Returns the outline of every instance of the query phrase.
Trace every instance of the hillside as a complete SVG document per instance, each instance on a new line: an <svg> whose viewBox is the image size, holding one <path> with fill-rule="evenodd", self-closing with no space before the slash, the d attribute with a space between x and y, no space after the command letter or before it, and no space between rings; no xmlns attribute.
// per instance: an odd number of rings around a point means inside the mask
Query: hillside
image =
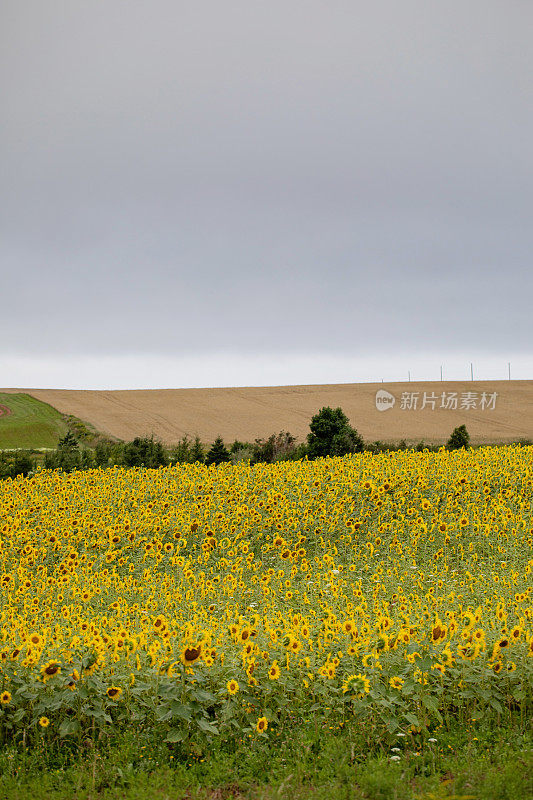
<svg viewBox="0 0 533 800"><path fill-rule="evenodd" d="M62 414L48 404L26 393L0 393L0 449L23 448L52 448L56 446L59 438L65 434L68 428Z"/></svg>
<svg viewBox="0 0 533 800"><path fill-rule="evenodd" d="M204 442L210 442L219 434L228 442L265 437L282 429L289 431L301 440L305 438L311 416L324 406L341 406L353 424L368 441L378 440L438 443L445 441L455 426L465 423L473 442L504 442L533 437L533 381L500 381L464 382L443 382L372 384L350 384L235 388L100 391L78 390L24 390L36 399L52 406L63 414L70 414L89 423L102 433L127 440L137 435L154 434L166 443L174 443L184 435L199 435ZM395 405L385 395L379 411L376 405L377 392L391 393ZM0 416L0 432L6 420Z"/></svg>

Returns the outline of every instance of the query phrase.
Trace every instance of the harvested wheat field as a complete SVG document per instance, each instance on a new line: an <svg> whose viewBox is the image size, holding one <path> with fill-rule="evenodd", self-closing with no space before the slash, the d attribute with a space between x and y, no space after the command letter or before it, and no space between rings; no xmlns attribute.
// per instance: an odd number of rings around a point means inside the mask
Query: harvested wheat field
<svg viewBox="0 0 533 800"><path fill-rule="evenodd" d="M303 440L307 434L310 417L324 406L341 407L366 440L398 441L442 443L456 425L466 424L473 443L513 441L522 438L533 438L533 381L500 381L464 382L382 383L233 388L95 391L89 390L5 390L23 391L49 404L62 413L71 414L86 421L103 433L126 440L138 435L154 435L170 445L186 435L199 437L208 443L220 434L228 443L236 439L251 441L284 429Z"/></svg>

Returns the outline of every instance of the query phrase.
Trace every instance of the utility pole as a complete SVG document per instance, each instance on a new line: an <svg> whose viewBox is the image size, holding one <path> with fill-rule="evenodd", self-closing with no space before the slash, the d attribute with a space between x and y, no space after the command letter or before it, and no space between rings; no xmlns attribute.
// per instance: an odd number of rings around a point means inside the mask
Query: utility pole
<svg viewBox="0 0 533 800"><path fill-rule="evenodd" d="M442 383L443 379L443 368L441 364L440 369L440 380Z"/></svg>
<svg viewBox="0 0 533 800"><path fill-rule="evenodd" d="M472 382L474 380L473 373L473 365L472 361L470 365L471 367L471 378Z"/></svg>
<svg viewBox="0 0 533 800"><path fill-rule="evenodd" d="M509 382L511 379L511 362L508 362L508 376Z"/></svg>
<svg viewBox="0 0 533 800"><path fill-rule="evenodd" d="M408 380L410 383L411 379L411 375L409 370L408 372Z"/></svg>

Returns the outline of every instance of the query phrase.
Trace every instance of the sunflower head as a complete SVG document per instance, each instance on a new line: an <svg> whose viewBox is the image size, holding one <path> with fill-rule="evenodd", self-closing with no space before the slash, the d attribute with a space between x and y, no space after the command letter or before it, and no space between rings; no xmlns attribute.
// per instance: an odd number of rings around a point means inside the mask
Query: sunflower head
<svg viewBox="0 0 533 800"><path fill-rule="evenodd" d="M239 690L239 685L237 681L233 679L227 682L227 690L230 695L235 695Z"/></svg>
<svg viewBox="0 0 533 800"><path fill-rule="evenodd" d="M0 702L2 705L6 705L10 703L12 698L11 694L7 691L4 691L0 696Z"/></svg>
<svg viewBox="0 0 533 800"><path fill-rule="evenodd" d="M344 681L342 689L344 694L348 693L358 697L362 697L370 691L370 683L366 675L358 674L356 675L351 675Z"/></svg>
<svg viewBox="0 0 533 800"><path fill-rule="evenodd" d="M256 726L257 732L262 733L266 731L268 726L268 722L267 718L263 716L258 719Z"/></svg>
<svg viewBox="0 0 533 800"><path fill-rule="evenodd" d="M49 718L45 716L43 716L39 719L39 723L40 727L45 728L49 726L50 722Z"/></svg>
<svg viewBox="0 0 533 800"><path fill-rule="evenodd" d="M121 693L122 695L122 690L120 687L112 686L106 690L106 695L111 699L116 700L120 699Z"/></svg>
<svg viewBox="0 0 533 800"><path fill-rule="evenodd" d="M275 680L279 679L280 675L280 669L278 664L277 661L274 661L271 666L269 672L269 677L271 680Z"/></svg>
<svg viewBox="0 0 533 800"><path fill-rule="evenodd" d="M46 681L53 677L57 675L61 672L61 666L59 662L55 661L49 661L41 667L41 674L44 681Z"/></svg>
<svg viewBox="0 0 533 800"><path fill-rule="evenodd" d="M184 648L181 655L181 659L182 663L186 666L190 666L196 662L200 657L202 653L202 648L201 644L198 644L194 646L188 646Z"/></svg>

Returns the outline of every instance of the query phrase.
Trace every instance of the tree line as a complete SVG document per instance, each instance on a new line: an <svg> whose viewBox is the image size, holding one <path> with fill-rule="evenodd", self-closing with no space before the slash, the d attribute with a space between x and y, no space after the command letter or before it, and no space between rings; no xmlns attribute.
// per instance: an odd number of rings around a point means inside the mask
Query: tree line
<svg viewBox="0 0 533 800"><path fill-rule="evenodd" d="M375 453L396 450L438 450L440 446L427 444L422 441L415 445L408 446L405 441L395 444L380 442L365 443L341 408L324 407L312 417L306 441L299 443L291 433L282 431L265 439L258 438L253 443L236 440L228 446L219 435L210 446L205 447L197 436L193 439L185 436L173 447L166 447L154 437L137 437L129 442L101 440L92 448L81 443L71 430L60 440L56 449L46 453L40 462L25 451L0 452L0 478L31 474L39 464L46 469L59 469L64 472L114 466L156 468L178 463L199 463L207 466L245 461L252 464L339 456L366 451ZM446 445L449 450L468 448L470 443L467 428L463 425L454 429Z"/></svg>

